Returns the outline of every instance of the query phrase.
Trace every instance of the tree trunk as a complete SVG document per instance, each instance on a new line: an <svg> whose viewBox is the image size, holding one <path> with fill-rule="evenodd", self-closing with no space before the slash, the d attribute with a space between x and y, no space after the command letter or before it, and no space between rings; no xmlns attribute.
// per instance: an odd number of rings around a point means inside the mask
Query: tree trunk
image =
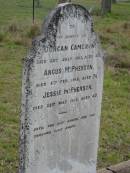
<svg viewBox="0 0 130 173"><path fill-rule="evenodd" d="M40 5L40 0L36 0L36 7L38 7L39 9Z"/></svg>
<svg viewBox="0 0 130 173"><path fill-rule="evenodd" d="M59 3L71 2L71 0L59 0L58 3L61 4Z"/></svg>
<svg viewBox="0 0 130 173"><path fill-rule="evenodd" d="M112 2L114 5L117 1L116 0L112 0Z"/></svg>
<svg viewBox="0 0 130 173"><path fill-rule="evenodd" d="M111 11L111 0L102 0L102 10L101 8L102 14L110 13Z"/></svg>

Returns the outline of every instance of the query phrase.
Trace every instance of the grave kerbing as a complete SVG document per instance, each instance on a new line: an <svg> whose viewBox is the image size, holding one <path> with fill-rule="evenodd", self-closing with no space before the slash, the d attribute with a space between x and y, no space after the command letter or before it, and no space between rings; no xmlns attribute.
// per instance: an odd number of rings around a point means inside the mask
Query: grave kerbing
<svg viewBox="0 0 130 173"><path fill-rule="evenodd" d="M20 164L19 173L96 173L97 152L100 120L103 79L103 56L98 37L93 30L93 26L92 19L88 12L84 7L74 4L67 3L59 5L55 10L54 9L44 23L41 36L40 36L34 40L32 48L24 63L22 95L22 110L21 119L20 142Z"/></svg>

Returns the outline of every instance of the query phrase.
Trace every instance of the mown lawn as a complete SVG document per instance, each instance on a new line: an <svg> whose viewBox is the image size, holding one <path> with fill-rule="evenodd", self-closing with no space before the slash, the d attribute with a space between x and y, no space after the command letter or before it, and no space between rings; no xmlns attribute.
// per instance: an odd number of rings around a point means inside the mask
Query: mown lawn
<svg viewBox="0 0 130 173"><path fill-rule="evenodd" d="M93 7L93 11L92 11L94 22L94 27L101 39L102 46L106 52L106 60L105 71L104 86L103 101L101 122L100 141L100 145L98 159L98 167L104 167L116 163L130 159L130 3L120 3L113 5L112 13L102 17L100 15L98 0L94 1L86 0L74 0L73 2L80 3L88 8ZM47 14L56 4L56 0L41 0L41 7L36 9L36 24L32 27L32 0L0 0L0 73L0 173L16 173L18 166L18 153L19 131L19 117L20 111L21 89L21 85L22 59L26 56L27 50L31 43L31 38L39 33L39 29L43 19Z"/></svg>

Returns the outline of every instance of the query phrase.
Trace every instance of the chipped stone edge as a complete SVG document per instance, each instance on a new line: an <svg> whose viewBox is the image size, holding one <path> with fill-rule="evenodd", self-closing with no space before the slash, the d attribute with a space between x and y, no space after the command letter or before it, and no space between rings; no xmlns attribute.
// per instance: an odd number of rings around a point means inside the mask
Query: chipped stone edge
<svg viewBox="0 0 130 173"><path fill-rule="evenodd" d="M99 173L130 173L130 160L127 161L123 162L122 162L116 165L115 165L102 169L96 172Z"/></svg>

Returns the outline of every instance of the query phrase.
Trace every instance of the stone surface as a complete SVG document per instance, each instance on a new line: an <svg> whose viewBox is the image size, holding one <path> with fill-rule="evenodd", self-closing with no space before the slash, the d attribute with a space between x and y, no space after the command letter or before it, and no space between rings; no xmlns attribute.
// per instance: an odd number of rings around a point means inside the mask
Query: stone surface
<svg viewBox="0 0 130 173"><path fill-rule="evenodd" d="M19 173L96 173L97 152L100 120L103 79L103 56L98 38L94 32L92 20L88 12L82 7L78 5L70 4L65 3L60 5L51 13L44 23L42 35L33 41L33 46L25 61L23 76L22 99L21 129L20 134L20 166Z"/></svg>
<svg viewBox="0 0 130 173"><path fill-rule="evenodd" d="M130 160L127 161L123 162L122 162L116 165L110 166L109 168L98 170L97 173L130 173Z"/></svg>
<svg viewBox="0 0 130 173"><path fill-rule="evenodd" d="M109 170L105 169L100 169L102 170L97 171L97 173L113 173Z"/></svg>
<svg viewBox="0 0 130 173"><path fill-rule="evenodd" d="M119 164L109 167L110 170L112 170L112 172L121 173L130 173L130 159L129 161L123 162Z"/></svg>

